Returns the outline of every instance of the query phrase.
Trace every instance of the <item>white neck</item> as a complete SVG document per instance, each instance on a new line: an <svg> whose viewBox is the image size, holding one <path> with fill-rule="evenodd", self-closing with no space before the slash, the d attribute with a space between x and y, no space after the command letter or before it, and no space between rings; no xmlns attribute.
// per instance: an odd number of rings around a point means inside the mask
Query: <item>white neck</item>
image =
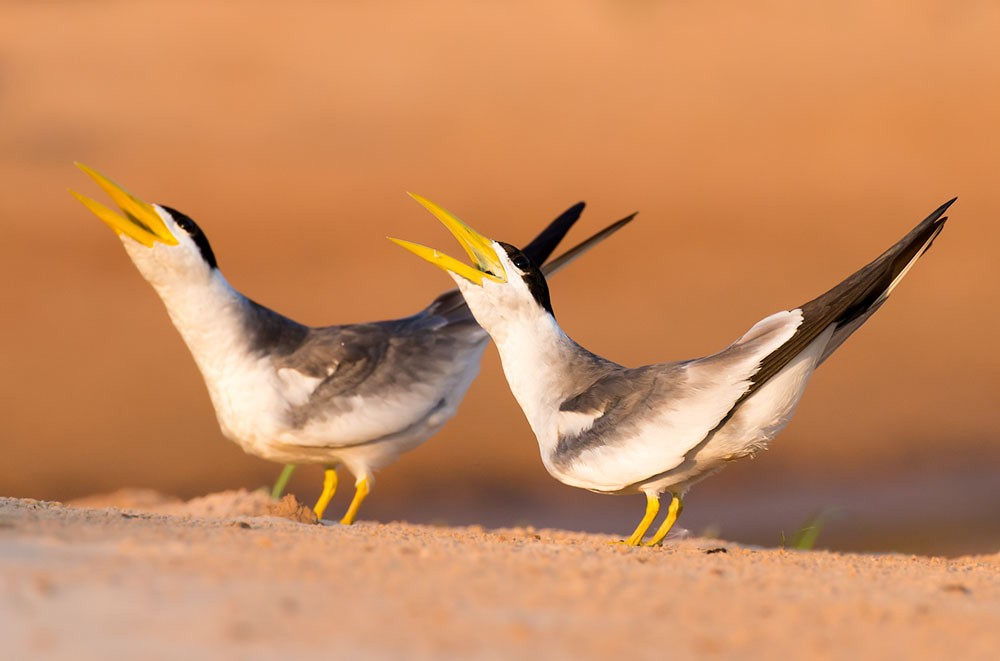
<svg viewBox="0 0 1000 661"><path fill-rule="evenodd" d="M260 359L252 355L247 342L244 322L248 300L230 286L219 270L212 270L208 277L195 282L183 279L152 283L165 305L171 319L191 353L204 379L221 425L226 436L235 437L243 434L231 431L236 425L232 411L239 406L239 402L233 402L233 385L245 382L239 375L252 371ZM249 393L234 393L238 399L253 400Z"/></svg>
<svg viewBox="0 0 1000 661"><path fill-rule="evenodd" d="M583 349L564 333L553 316L537 302L522 279L513 277L504 282L493 282L487 279L480 285L472 284L460 276L452 274L478 323L490 334L499 351L504 372L512 393L522 409L538 441L543 461L551 471L548 461L553 454L559 439L560 406L566 399L579 394L614 365ZM497 253L508 273L514 268L498 245Z"/></svg>
<svg viewBox="0 0 1000 661"><path fill-rule="evenodd" d="M223 434L240 443L247 451L258 452L261 446L272 441L280 430L282 415L288 407L289 400L269 356L258 353L251 344L256 337L246 324L253 319L252 303L229 285L219 270L210 266L189 236L183 232L178 235L179 245L171 246L159 243L150 248L123 237L124 247L139 271L155 290L163 302L171 319L191 353L207 386Z"/></svg>
<svg viewBox="0 0 1000 661"><path fill-rule="evenodd" d="M499 352L504 372L512 393L522 409L538 441L543 461L551 456L558 442L560 418L560 406L564 400L578 394L597 378L599 364L594 362L594 357L565 334L551 315L544 313L531 320L522 319L506 324L493 336Z"/></svg>
<svg viewBox="0 0 1000 661"><path fill-rule="evenodd" d="M147 248L129 239L123 238L122 243L139 272L155 290L163 302L171 319L193 355L206 380L215 372L213 363L232 353L236 343L245 343L243 324L247 299L231 287L219 270L211 267L205 262L199 250L186 234L181 233L178 246L167 246L158 243L151 248Z"/></svg>
<svg viewBox="0 0 1000 661"><path fill-rule="evenodd" d="M213 270L207 280L195 283L178 280L153 285L165 305L171 319L191 351L200 367L229 352L222 347L236 343L245 343L242 322L247 301L240 293L233 289L218 270Z"/></svg>

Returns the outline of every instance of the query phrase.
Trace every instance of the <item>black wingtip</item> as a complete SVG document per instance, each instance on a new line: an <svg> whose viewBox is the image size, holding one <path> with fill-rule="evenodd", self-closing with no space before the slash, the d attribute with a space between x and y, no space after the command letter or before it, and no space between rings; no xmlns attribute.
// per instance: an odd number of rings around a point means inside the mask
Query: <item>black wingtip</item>
<svg viewBox="0 0 1000 661"><path fill-rule="evenodd" d="M947 218L942 218L942 216L948 209L951 205L957 201L958 197L956 196L939 206L935 211L931 213L925 221L937 221L944 222Z"/></svg>
<svg viewBox="0 0 1000 661"><path fill-rule="evenodd" d="M534 239L521 250L535 265L541 265L546 261L567 233L580 217L586 205L584 201L580 201L568 208L554 220Z"/></svg>
<svg viewBox="0 0 1000 661"><path fill-rule="evenodd" d="M555 273L615 233L628 224L637 216L638 212L633 213L608 226L541 267L542 273L547 277Z"/></svg>
<svg viewBox="0 0 1000 661"><path fill-rule="evenodd" d="M604 237L609 236L634 220L638 213L638 211L632 213L625 217L613 223L594 236L602 236Z"/></svg>

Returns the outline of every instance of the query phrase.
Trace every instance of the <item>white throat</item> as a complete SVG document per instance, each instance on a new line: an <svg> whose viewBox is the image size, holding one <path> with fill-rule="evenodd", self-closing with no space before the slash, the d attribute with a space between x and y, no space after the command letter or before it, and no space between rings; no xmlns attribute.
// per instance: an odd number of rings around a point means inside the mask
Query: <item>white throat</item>
<svg viewBox="0 0 1000 661"><path fill-rule="evenodd" d="M560 404L566 399L579 393L597 378L597 372L606 362L593 356L565 334L552 315L537 304L527 291L519 292L509 285L486 282L481 288L455 277L478 323L490 334L498 349L505 375L512 393L522 409L538 441L543 460L547 460L558 442Z"/></svg>
<svg viewBox="0 0 1000 661"><path fill-rule="evenodd" d="M211 390L211 379L222 371L221 364L235 354L246 355L245 331L243 327L248 300L231 286L219 270L208 265L190 238L181 233L178 246L157 245L147 248L127 238L122 239L125 248L136 267L161 298L174 325L180 333L196 361Z"/></svg>
<svg viewBox="0 0 1000 661"><path fill-rule="evenodd" d="M268 358L254 355L248 343L245 326L246 308L250 303L243 295L233 289L218 270L213 270L207 279L199 283L183 280L153 283L171 319L191 353L205 382L221 429L226 436L246 446L277 432L267 426L280 418L261 414L282 410L284 406L275 396L274 373Z"/></svg>
<svg viewBox="0 0 1000 661"><path fill-rule="evenodd" d="M245 344L243 322L247 300L233 288L218 270L213 270L205 281L198 283L182 281L159 282L152 285L164 303L172 322L180 333L200 366L204 363L209 363L217 356L231 352L235 344Z"/></svg>

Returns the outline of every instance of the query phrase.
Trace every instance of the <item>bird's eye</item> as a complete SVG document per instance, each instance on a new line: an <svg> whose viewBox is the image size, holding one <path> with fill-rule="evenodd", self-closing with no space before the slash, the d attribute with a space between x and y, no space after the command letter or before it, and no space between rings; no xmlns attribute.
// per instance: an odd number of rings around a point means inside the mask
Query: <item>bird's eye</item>
<svg viewBox="0 0 1000 661"><path fill-rule="evenodd" d="M192 234L193 224L191 220L184 215L174 216L175 223L183 230L189 234Z"/></svg>
<svg viewBox="0 0 1000 661"><path fill-rule="evenodd" d="M530 262L526 256L521 253L518 253L513 256L512 261L513 265L519 269L523 271L527 270L530 266Z"/></svg>

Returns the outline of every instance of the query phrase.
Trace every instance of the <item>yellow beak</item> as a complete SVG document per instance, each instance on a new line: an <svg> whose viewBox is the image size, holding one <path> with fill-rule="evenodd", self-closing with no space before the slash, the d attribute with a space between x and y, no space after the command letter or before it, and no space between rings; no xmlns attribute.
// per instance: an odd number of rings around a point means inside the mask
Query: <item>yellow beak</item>
<svg viewBox="0 0 1000 661"><path fill-rule="evenodd" d="M158 241L168 245L177 245L178 241L170 231L153 206L134 196L98 172L80 163L74 164L92 178L112 199L124 215L120 215L99 203L76 192L69 191L74 196L118 235L124 235L148 247L152 247Z"/></svg>
<svg viewBox="0 0 1000 661"><path fill-rule="evenodd" d="M440 206L416 194L409 193L410 196L437 217L456 238L474 263L474 268L438 251L415 243L388 237L395 243L446 271L450 271L465 278L474 284L482 286L483 281L487 278L497 282L506 282L506 274L494 248L492 240L480 234Z"/></svg>

